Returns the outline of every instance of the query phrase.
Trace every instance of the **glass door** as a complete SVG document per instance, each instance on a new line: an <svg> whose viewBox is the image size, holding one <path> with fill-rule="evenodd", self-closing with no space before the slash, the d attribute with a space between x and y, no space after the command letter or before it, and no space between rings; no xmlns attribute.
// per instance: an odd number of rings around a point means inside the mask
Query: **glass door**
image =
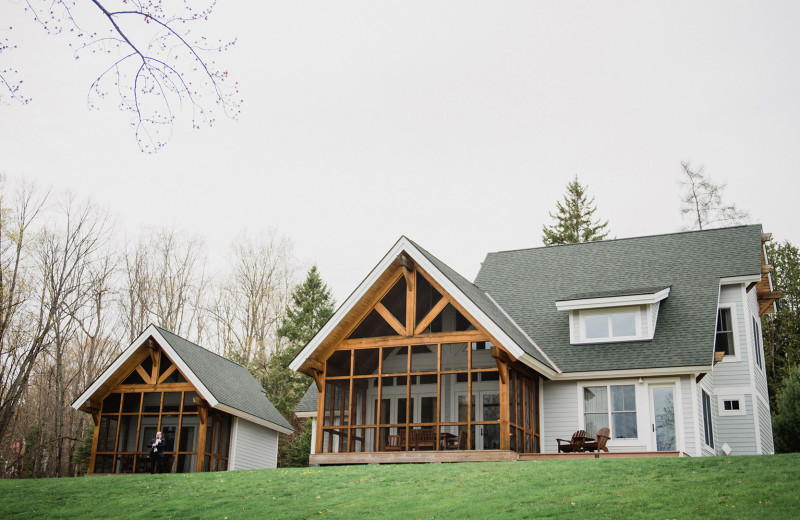
<svg viewBox="0 0 800 520"><path fill-rule="evenodd" d="M651 422L652 441L655 446L657 451L673 451L677 450L674 396L674 385L660 385L656 386L650 386Z"/></svg>
<svg viewBox="0 0 800 520"><path fill-rule="evenodd" d="M479 404L480 406L479 415L482 421L499 421L500 417L500 396L498 392L494 391L481 391ZM479 449L487 450L500 448L500 433L499 424L483 425L477 428L477 438L476 443Z"/></svg>

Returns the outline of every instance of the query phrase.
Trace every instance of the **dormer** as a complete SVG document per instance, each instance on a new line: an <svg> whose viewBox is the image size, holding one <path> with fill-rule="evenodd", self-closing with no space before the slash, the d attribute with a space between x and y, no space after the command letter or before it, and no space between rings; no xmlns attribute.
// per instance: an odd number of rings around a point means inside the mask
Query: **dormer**
<svg viewBox="0 0 800 520"><path fill-rule="evenodd" d="M574 345L583 344L612 343L653 340L660 304L670 293L670 286L654 287L574 294L556 301L556 306L559 311L569 311L570 343Z"/></svg>

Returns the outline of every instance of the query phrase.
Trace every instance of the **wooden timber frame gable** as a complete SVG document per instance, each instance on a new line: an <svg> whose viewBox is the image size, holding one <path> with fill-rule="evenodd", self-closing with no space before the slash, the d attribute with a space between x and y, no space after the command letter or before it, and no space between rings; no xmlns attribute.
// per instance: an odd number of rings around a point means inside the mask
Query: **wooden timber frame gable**
<svg viewBox="0 0 800 520"><path fill-rule="evenodd" d="M193 472L227 470L232 418L229 414L211 409L186 376L151 336L116 371L102 386L82 409L91 413L95 424L89 472L97 474L118 473L139 473L149 471L149 451L147 444L155 435L155 431L163 431L166 440L165 459L168 472Z"/></svg>
<svg viewBox="0 0 800 520"><path fill-rule="evenodd" d="M425 449L491 449L540 452L539 398L540 375L516 359L428 274L403 253L381 276L310 357L303 362L300 371L314 378L318 392L317 426L315 454L424 449L415 444L421 430L434 430L435 440L424 445ZM423 397L414 390L428 388Z"/></svg>

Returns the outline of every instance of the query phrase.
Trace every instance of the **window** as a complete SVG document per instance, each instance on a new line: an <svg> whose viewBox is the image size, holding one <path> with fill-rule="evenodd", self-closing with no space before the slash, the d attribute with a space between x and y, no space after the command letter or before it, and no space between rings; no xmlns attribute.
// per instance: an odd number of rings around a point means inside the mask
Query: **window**
<svg viewBox="0 0 800 520"><path fill-rule="evenodd" d="M728 394L726 395L718 395L718 412L719 416L729 416L746 415L746 407L745 396L741 394L735 395Z"/></svg>
<svg viewBox="0 0 800 520"><path fill-rule="evenodd" d="M607 386L598 386L584 387L584 416L587 435L594 435L600 428L609 427L611 431L611 438L638 438L637 427L635 392L634 385L611 385Z"/></svg>
<svg viewBox="0 0 800 520"><path fill-rule="evenodd" d="M753 338L754 352L754 357L755 361L759 368L762 368L761 347L761 336L756 317L752 317Z"/></svg>
<svg viewBox="0 0 800 520"><path fill-rule="evenodd" d="M628 308L617 311L612 311L584 313L584 336L586 340L625 339L631 339L638 338L639 334L637 325L639 314L638 309L632 309Z"/></svg>
<svg viewBox="0 0 800 520"><path fill-rule="evenodd" d="M731 308L721 308L718 310L715 349L716 352L724 352L726 356L731 356L735 355L734 344L734 335L731 311Z"/></svg>
<svg viewBox="0 0 800 520"><path fill-rule="evenodd" d="M710 396L703 390L702 393L702 404L704 428L704 441L706 445L712 448L714 447L713 431L712 424L712 414Z"/></svg>

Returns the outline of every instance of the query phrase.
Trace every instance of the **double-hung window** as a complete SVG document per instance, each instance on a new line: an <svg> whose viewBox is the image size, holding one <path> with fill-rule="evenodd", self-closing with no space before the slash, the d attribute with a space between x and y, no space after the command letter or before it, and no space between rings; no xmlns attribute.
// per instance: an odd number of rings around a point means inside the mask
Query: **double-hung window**
<svg viewBox="0 0 800 520"><path fill-rule="evenodd" d="M610 438L637 438L637 424L635 394L635 385L605 385L584 387L584 418L587 435L595 435L598 430L604 427L610 428Z"/></svg>
<svg viewBox="0 0 800 520"><path fill-rule="evenodd" d="M735 356L734 345L734 334L732 317L730 308L720 308L718 311L716 333L715 352L723 352L727 355Z"/></svg>

